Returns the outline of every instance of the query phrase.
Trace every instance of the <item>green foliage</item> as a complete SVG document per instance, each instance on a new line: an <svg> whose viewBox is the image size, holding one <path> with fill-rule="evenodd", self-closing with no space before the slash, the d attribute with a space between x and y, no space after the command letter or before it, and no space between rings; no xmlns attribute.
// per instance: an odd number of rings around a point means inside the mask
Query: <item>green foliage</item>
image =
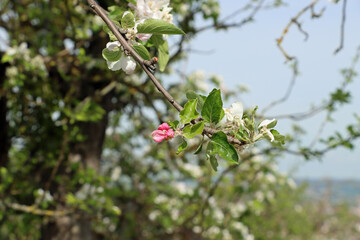
<svg viewBox="0 0 360 240"><path fill-rule="evenodd" d="M128 12L124 13L124 14L121 19L121 25L123 29L129 29L135 27L135 19L133 13L129 12Z"/></svg>
<svg viewBox="0 0 360 240"><path fill-rule="evenodd" d="M193 119L196 119L199 115L199 114L196 109L197 101L196 99L193 100L191 100L186 103L183 110L182 111L181 110L179 115L181 120L181 123L184 124L190 123Z"/></svg>
<svg viewBox="0 0 360 240"><path fill-rule="evenodd" d="M223 109L222 110L223 105L221 97L221 93L219 89L213 89L206 99L202 108L201 113L202 117L208 122L210 123L217 124L221 119Z"/></svg>
<svg viewBox="0 0 360 240"><path fill-rule="evenodd" d="M237 151L235 149L233 145L229 144L227 138L226 134L220 131L213 135L209 144L210 144L210 151L208 151L210 155L218 154L220 157L226 160L231 163L235 163L237 164L239 160L238 157Z"/></svg>
<svg viewBox="0 0 360 240"><path fill-rule="evenodd" d="M180 29L174 25L165 21L157 19L153 19L149 18L142 23L137 26L138 33L152 34L157 35L165 34L174 35L185 35L185 33Z"/></svg>
<svg viewBox="0 0 360 240"><path fill-rule="evenodd" d="M204 126L204 122L200 122L194 125L187 125L183 130L183 135L184 137L189 139L193 138L198 135L201 135L203 131Z"/></svg>
<svg viewBox="0 0 360 240"><path fill-rule="evenodd" d="M137 43L137 44L132 45L132 47L142 58L146 60L150 60L151 58L149 53L147 49L141 44Z"/></svg>
<svg viewBox="0 0 360 240"><path fill-rule="evenodd" d="M111 51L106 48L105 47L102 51L102 55L105 60L112 62L118 61L121 57L122 53L120 50L121 49Z"/></svg>
<svg viewBox="0 0 360 240"><path fill-rule="evenodd" d="M151 39L155 47L157 48L158 52L158 59L159 69L162 73L164 71L166 67L169 60L169 52L167 40L166 42L161 35L152 35Z"/></svg>
<svg viewBox="0 0 360 240"><path fill-rule="evenodd" d="M176 153L177 154L179 154L184 151L187 147L188 146L186 141L187 140L183 139L181 144L180 144Z"/></svg>

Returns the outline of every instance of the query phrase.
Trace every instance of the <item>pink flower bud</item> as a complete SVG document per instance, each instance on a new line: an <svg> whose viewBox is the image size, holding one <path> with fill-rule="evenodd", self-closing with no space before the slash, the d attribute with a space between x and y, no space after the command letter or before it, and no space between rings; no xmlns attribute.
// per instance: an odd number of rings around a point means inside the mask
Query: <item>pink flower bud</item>
<svg viewBox="0 0 360 240"><path fill-rule="evenodd" d="M171 129L167 123L162 123L158 128L158 129L152 132L152 137L155 142L161 142L164 140L168 140L174 138L175 134L173 130Z"/></svg>
<svg viewBox="0 0 360 240"><path fill-rule="evenodd" d="M168 124L166 123L162 123L158 128L158 130L169 130L170 128Z"/></svg>
<svg viewBox="0 0 360 240"><path fill-rule="evenodd" d="M162 130L156 130L152 132L152 137L154 141L159 143L163 141L164 140L166 136L164 131Z"/></svg>

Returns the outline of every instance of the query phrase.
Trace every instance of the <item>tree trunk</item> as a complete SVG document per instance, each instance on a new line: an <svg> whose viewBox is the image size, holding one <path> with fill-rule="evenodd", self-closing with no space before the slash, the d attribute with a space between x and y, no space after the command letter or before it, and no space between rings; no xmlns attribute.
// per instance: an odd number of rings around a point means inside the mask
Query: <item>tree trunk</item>
<svg viewBox="0 0 360 240"><path fill-rule="evenodd" d="M7 165L8 157L9 144L8 131L8 123L6 119L7 112L6 99L5 92L4 95L0 95L0 167L5 166ZM6 68L5 64L0 64L0 89L3 89L3 87L5 80L5 72ZM0 54L0 58L1 60L1 56Z"/></svg>
<svg viewBox="0 0 360 240"><path fill-rule="evenodd" d="M67 161L68 163L81 161L83 168L92 168L99 172L101 154L105 137L105 132L108 122L107 112L103 118L103 119L96 123L90 122L81 123L80 127L85 138L83 142L76 143L72 146L70 146L69 155ZM76 216L72 215L55 218L55 219L44 226L42 230L42 239L47 240L95 240L103 238L92 231L91 220L85 212L77 211ZM59 185L55 191L59 194L61 199L64 199L67 192L66 187ZM58 203L58 211L70 210L68 206L61 206Z"/></svg>

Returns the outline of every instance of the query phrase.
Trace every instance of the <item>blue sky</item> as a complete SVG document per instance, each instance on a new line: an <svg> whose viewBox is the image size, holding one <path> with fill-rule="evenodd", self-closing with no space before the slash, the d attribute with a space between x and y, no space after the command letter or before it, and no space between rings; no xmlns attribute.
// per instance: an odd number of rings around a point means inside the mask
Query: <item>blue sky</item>
<svg viewBox="0 0 360 240"><path fill-rule="evenodd" d="M191 48L198 50L213 50L211 54L191 53L187 66L188 72L198 69L222 75L228 88L233 90L235 85L242 84L249 87L250 93L243 94L240 100L248 107L258 105L260 110L276 99L282 97L286 90L292 74L283 56L276 45L275 39L279 38L284 28L292 17L312 1L289 1L288 6L259 12L254 22L241 28L218 32L208 31L198 36L192 43ZM360 46L360 0L348 0L344 48L336 55L332 54L339 44L339 38L342 3L334 4L328 1L321 0L314 10L319 11L322 7L326 7L323 17L319 19L310 19L309 13L303 15L300 19L305 31L309 33L308 41L304 41L304 36L293 26L284 40L283 45L289 54L298 56L300 74L290 97L287 102L273 108L268 114L276 115L306 111L312 105L322 102L340 83L342 79L340 72L341 68L349 67L357 47ZM287 156L279 162L280 170L286 172L295 170L294 175L298 177L315 178L359 178L360 162L360 141L357 141L357 149L350 151L343 149L336 150L325 155L321 162L317 161L304 162L301 158ZM335 122L326 124L322 138L338 130L342 133L346 125L355 122L353 115L354 111L360 115L360 97L360 80L358 76L350 88L352 92L352 104L341 108L333 117ZM324 118L324 113L300 123L308 133L308 137L304 138L304 143L310 145ZM231 1L221 0L222 13L224 17L242 6L245 1ZM280 120L277 129L283 133L287 132L291 124L289 120ZM236 18L240 20L248 14L243 14ZM356 68L360 73L360 63Z"/></svg>

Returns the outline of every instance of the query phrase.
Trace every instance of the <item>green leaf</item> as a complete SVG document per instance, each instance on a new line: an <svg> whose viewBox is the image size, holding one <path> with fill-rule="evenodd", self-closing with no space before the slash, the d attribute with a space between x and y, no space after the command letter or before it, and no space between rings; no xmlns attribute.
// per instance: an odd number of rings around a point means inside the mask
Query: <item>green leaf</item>
<svg viewBox="0 0 360 240"><path fill-rule="evenodd" d="M131 12L127 11L128 12L125 12L123 16L122 15L121 24L122 28L127 29L133 28L135 25L135 21L134 16Z"/></svg>
<svg viewBox="0 0 360 240"><path fill-rule="evenodd" d="M221 93L219 89L213 89L212 91L206 99L203 106L201 113L203 118L208 122L217 124L221 119L221 117L223 114L223 103L221 97Z"/></svg>
<svg viewBox="0 0 360 240"><path fill-rule="evenodd" d="M179 34L180 35L185 35L185 33L180 29L174 25L168 22L162 20L149 18L142 23L137 26L138 33L160 34L164 34L175 35Z"/></svg>
<svg viewBox="0 0 360 240"><path fill-rule="evenodd" d="M114 35L110 29L107 25L108 24L104 24L103 26L103 30L108 34L111 41L116 41L118 40L115 35ZM121 28L121 26L119 22L115 21L112 22L119 28Z"/></svg>
<svg viewBox="0 0 360 240"><path fill-rule="evenodd" d="M111 51L106 48L104 48L102 52L102 55L105 60L112 62L117 61L121 58L121 54L122 54L121 50L119 50Z"/></svg>
<svg viewBox="0 0 360 240"><path fill-rule="evenodd" d="M2 64L3 63L9 62L15 57L7 54L4 54L1 60Z"/></svg>
<svg viewBox="0 0 360 240"><path fill-rule="evenodd" d="M186 96L189 100L196 99L198 100L196 108L198 112L201 112L203 106L206 99L206 96L200 95L198 94L194 91L191 90L186 93Z"/></svg>
<svg viewBox="0 0 360 240"><path fill-rule="evenodd" d="M136 6L137 3L136 0L125 0L130 3L131 3Z"/></svg>
<svg viewBox="0 0 360 240"><path fill-rule="evenodd" d="M199 154L202 150L203 143L204 141L204 136L200 144L194 153L195 154Z"/></svg>
<svg viewBox="0 0 360 240"><path fill-rule="evenodd" d="M178 148L178 152L177 150L176 154L179 154L187 148L187 143L185 139L183 139L181 144Z"/></svg>
<svg viewBox="0 0 360 240"><path fill-rule="evenodd" d="M112 6L108 8L110 12L108 16L111 19L115 21L119 21L121 20L124 13L125 11L126 13L126 9L121 7L116 6Z"/></svg>
<svg viewBox="0 0 360 240"><path fill-rule="evenodd" d="M202 95L198 95L197 101L198 100L197 106L197 110L200 112L201 112L204 104L207 98L207 97ZM222 119L221 117L220 120Z"/></svg>
<svg viewBox="0 0 360 240"><path fill-rule="evenodd" d="M158 59L159 69L162 73L164 71L167 64L169 60L169 52L168 45L167 41L164 40L161 35L153 35L151 38L154 44L158 51Z"/></svg>
<svg viewBox="0 0 360 240"><path fill-rule="evenodd" d="M278 131L274 129L272 129L269 131L273 134L275 141L277 141L281 143L281 144L285 144L285 136L281 135L280 135Z"/></svg>
<svg viewBox="0 0 360 240"><path fill-rule="evenodd" d="M200 122L196 124L191 126L191 125L186 126L183 130L183 136L188 139L190 139L196 137L194 136L201 135L204 127L204 122Z"/></svg>
<svg viewBox="0 0 360 240"><path fill-rule="evenodd" d="M182 124L186 124L191 122L191 120L196 119L199 115L196 109L197 100L195 99L196 100L191 100L186 103L183 110L181 111L180 112L179 117L180 115L181 122Z"/></svg>
<svg viewBox="0 0 360 240"><path fill-rule="evenodd" d="M269 129L274 128L276 126L277 122L277 120L272 121L269 125L268 123L267 127Z"/></svg>
<svg viewBox="0 0 360 240"><path fill-rule="evenodd" d="M226 134L220 131L212 135L211 142L213 144L213 148L212 152L213 154L215 153L219 154L220 157L232 163L238 163L238 155L235 149L232 145L228 143Z"/></svg>
<svg viewBox="0 0 360 240"><path fill-rule="evenodd" d="M150 55L148 51L142 44L138 43L133 45L132 46L132 47L135 51L136 52L144 59L146 60L150 60L151 59Z"/></svg>
<svg viewBox="0 0 360 240"><path fill-rule="evenodd" d="M209 155L209 160L212 167L215 172L217 172L218 162L216 156L212 155Z"/></svg>
<svg viewBox="0 0 360 240"><path fill-rule="evenodd" d="M171 122L170 120L168 123L170 127L174 130L178 128L180 122L177 120Z"/></svg>
<svg viewBox="0 0 360 240"><path fill-rule="evenodd" d="M198 95L195 91L189 90L191 91L186 92L186 96L188 100L196 99L198 96Z"/></svg>
<svg viewBox="0 0 360 240"><path fill-rule="evenodd" d="M217 171L218 163L216 156L213 154L217 154L213 152L213 146L212 142L209 142L207 146L206 155L207 159L209 160L212 167L215 172Z"/></svg>

